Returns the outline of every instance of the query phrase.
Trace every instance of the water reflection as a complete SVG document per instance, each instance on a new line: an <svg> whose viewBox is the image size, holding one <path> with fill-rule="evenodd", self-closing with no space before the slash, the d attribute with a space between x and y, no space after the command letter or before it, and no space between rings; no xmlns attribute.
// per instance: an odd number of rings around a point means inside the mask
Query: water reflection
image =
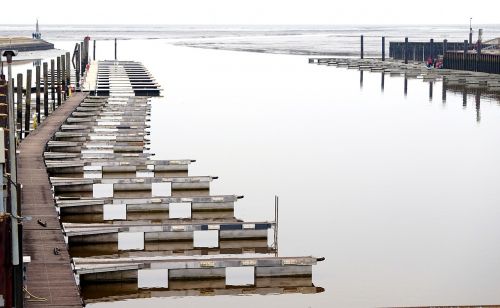
<svg viewBox="0 0 500 308"><path fill-rule="evenodd" d="M496 90L491 90L486 87L475 87L472 89L464 84L449 84L445 77L441 81L441 100L443 105L445 105L447 101L447 97L448 93L458 94L462 94L462 105L463 109L467 109L468 97L469 94L473 94L474 98L476 114L476 120L479 124L481 120L481 100L486 99L497 102L495 103L500 106L500 93ZM408 79L417 77L415 76L411 76L405 73L403 77L403 86L404 96L408 97L409 86ZM437 81L430 80L428 83L428 98L431 103L434 98L434 87ZM381 92L385 92L385 72L381 72L380 78ZM362 89L364 80L363 71L360 71L360 86ZM391 73L391 76L396 77L401 75Z"/></svg>
<svg viewBox="0 0 500 308"><path fill-rule="evenodd" d="M262 295L273 294L297 293L304 294L312 294L325 292L323 288L314 286L311 276L290 278L286 277L264 277L255 279L254 285L244 286L227 286L224 278L215 279L173 280L169 282L168 288L144 289L139 289L137 282L131 282L113 283L105 282L97 284L88 284L82 283L81 288L82 296L87 304L96 302L121 300L142 298L165 297L193 296L222 295L243 295L258 294Z"/></svg>

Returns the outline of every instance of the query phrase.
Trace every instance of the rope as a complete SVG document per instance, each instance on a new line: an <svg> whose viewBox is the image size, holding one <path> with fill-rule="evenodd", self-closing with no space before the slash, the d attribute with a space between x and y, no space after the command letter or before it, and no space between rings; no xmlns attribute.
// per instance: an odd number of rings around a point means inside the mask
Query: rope
<svg viewBox="0 0 500 308"><path fill-rule="evenodd" d="M29 297L28 301L37 302L43 302L48 300L45 298L36 296L29 292L25 286L23 289L29 296Z"/></svg>

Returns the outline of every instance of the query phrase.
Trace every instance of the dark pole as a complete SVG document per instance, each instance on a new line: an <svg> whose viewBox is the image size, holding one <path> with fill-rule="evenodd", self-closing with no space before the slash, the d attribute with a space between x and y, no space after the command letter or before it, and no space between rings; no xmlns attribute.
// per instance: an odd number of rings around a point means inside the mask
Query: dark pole
<svg viewBox="0 0 500 308"><path fill-rule="evenodd" d="M18 131L18 140L22 140L22 128L23 130L22 123L22 106L23 86L23 75L19 73L18 75L17 73L17 123L16 128Z"/></svg>
<svg viewBox="0 0 500 308"><path fill-rule="evenodd" d="M96 56L96 40L93 40L93 59L95 62Z"/></svg>
<svg viewBox="0 0 500 308"><path fill-rule="evenodd" d="M382 61L385 61L385 38L383 35L382 40Z"/></svg>
<svg viewBox="0 0 500 308"><path fill-rule="evenodd" d="M429 49L429 53L432 60L434 59L434 39L430 39Z"/></svg>
<svg viewBox="0 0 500 308"><path fill-rule="evenodd" d="M57 57L57 105L60 106L62 101L62 93L61 74L61 57Z"/></svg>
<svg viewBox="0 0 500 308"><path fill-rule="evenodd" d="M35 107L37 118L37 123L38 125L41 121L40 108L40 67L38 64L36 67L36 98Z"/></svg>
<svg viewBox="0 0 500 308"><path fill-rule="evenodd" d="M404 63L407 64L408 64L408 37L405 37L404 52Z"/></svg>
<svg viewBox="0 0 500 308"><path fill-rule="evenodd" d="M468 42L472 44L472 36L473 32L472 25L472 18L470 18L470 25L469 38Z"/></svg>
<svg viewBox="0 0 500 308"><path fill-rule="evenodd" d="M54 59L51 59L51 78L50 76L51 82L51 94L52 106L52 110L55 110L55 63Z"/></svg>
<svg viewBox="0 0 500 308"><path fill-rule="evenodd" d="M443 57L444 55L447 51L448 48L447 43L448 43L447 39L444 39L443 42Z"/></svg>
<svg viewBox="0 0 500 308"><path fill-rule="evenodd" d="M114 41L115 45L115 50L114 48L115 53L114 51L115 55L115 60L117 60L117 40L115 37Z"/></svg>
<svg viewBox="0 0 500 308"><path fill-rule="evenodd" d="M468 46L468 41L466 40L464 40L464 44L463 57L463 70L466 70L467 68L467 63L466 65L467 60Z"/></svg>
<svg viewBox="0 0 500 308"><path fill-rule="evenodd" d="M29 135L30 129L31 109L31 90L32 74L32 70L27 69L27 73L26 88L25 110L25 136Z"/></svg>
<svg viewBox="0 0 500 308"><path fill-rule="evenodd" d="M44 88L44 105L43 103L44 109L44 116L47 117L48 115L48 64L49 63L45 62L43 64L43 70Z"/></svg>
<svg viewBox="0 0 500 308"><path fill-rule="evenodd" d="M360 37L360 58L363 59L364 57L364 37L362 34Z"/></svg>

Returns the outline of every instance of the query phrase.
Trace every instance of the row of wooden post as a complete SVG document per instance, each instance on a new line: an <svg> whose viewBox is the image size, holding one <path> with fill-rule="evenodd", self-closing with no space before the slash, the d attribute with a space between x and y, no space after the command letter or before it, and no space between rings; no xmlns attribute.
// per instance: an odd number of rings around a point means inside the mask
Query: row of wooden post
<svg viewBox="0 0 500 308"><path fill-rule="evenodd" d="M42 99L43 97L43 116L46 117L68 98L71 85L70 72L70 52L66 53L50 61L50 78L49 75L49 64L45 62L41 65L39 64L35 66L35 111L36 119L33 118L34 126L40 124L42 119L41 111ZM28 69L26 73L26 82L25 87L23 81L23 74L17 74L16 89L15 93L16 97L15 101L17 106L16 119L17 136L19 141L30 133L30 129L32 94L32 82L33 74L32 69ZM23 120L23 95L24 93L25 111ZM49 108L49 91L50 93L50 99L53 108ZM42 90L42 77L43 79L43 93Z"/></svg>
<svg viewBox="0 0 500 308"><path fill-rule="evenodd" d="M363 59L364 59L364 35L361 35L360 38L360 58ZM382 39L382 61L385 61L385 38L384 36L380 39Z"/></svg>
<svg viewBox="0 0 500 308"><path fill-rule="evenodd" d="M405 37L403 50L403 59L406 65L408 63L409 53L409 41L408 37ZM435 48L434 39L430 39L429 43L429 58L430 56L433 60L437 54L438 50ZM385 37L381 37L382 41L381 48L381 56L383 62L386 58L385 54L386 50L386 46ZM364 57L364 35L360 35L360 58L363 59ZM445 38L442 43L438 43L442 49L443 56L448 50L448 42ZM464 39L463 47L464 45L464 53L468 52L470 45L468 41ZM456 47L456 43L454 43L455 48ZM480 55L480 48L478 52ZM396 57L393 55L394 58L398 58Z"/></svg>

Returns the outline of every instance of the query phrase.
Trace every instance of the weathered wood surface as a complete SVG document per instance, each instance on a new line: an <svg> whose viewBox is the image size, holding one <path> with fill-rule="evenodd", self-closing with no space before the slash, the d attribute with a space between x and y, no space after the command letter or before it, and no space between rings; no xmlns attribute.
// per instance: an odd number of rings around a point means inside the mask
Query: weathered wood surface
<svg viewBox="0 0 500 308"><path fill-rule="evenodd" d="M30 292L39 297L48 299L42 302L27 301L26 307L82 307L82 303L71 266L70 259L59 221L52 194L52 189L43 159L44 146L69 115L84 98L85 94L76 94L57 109L34 131L20 144L19 151L18 180L23 185L22 194L22 216L31 216L33 220L23 222L23 246L24 254L31 256L31 262L27 266L27 287ZM36 222L39 220L43 223L47 222L47 228ZM59 254L54 253L55 248L59 249Z"/></svg>

